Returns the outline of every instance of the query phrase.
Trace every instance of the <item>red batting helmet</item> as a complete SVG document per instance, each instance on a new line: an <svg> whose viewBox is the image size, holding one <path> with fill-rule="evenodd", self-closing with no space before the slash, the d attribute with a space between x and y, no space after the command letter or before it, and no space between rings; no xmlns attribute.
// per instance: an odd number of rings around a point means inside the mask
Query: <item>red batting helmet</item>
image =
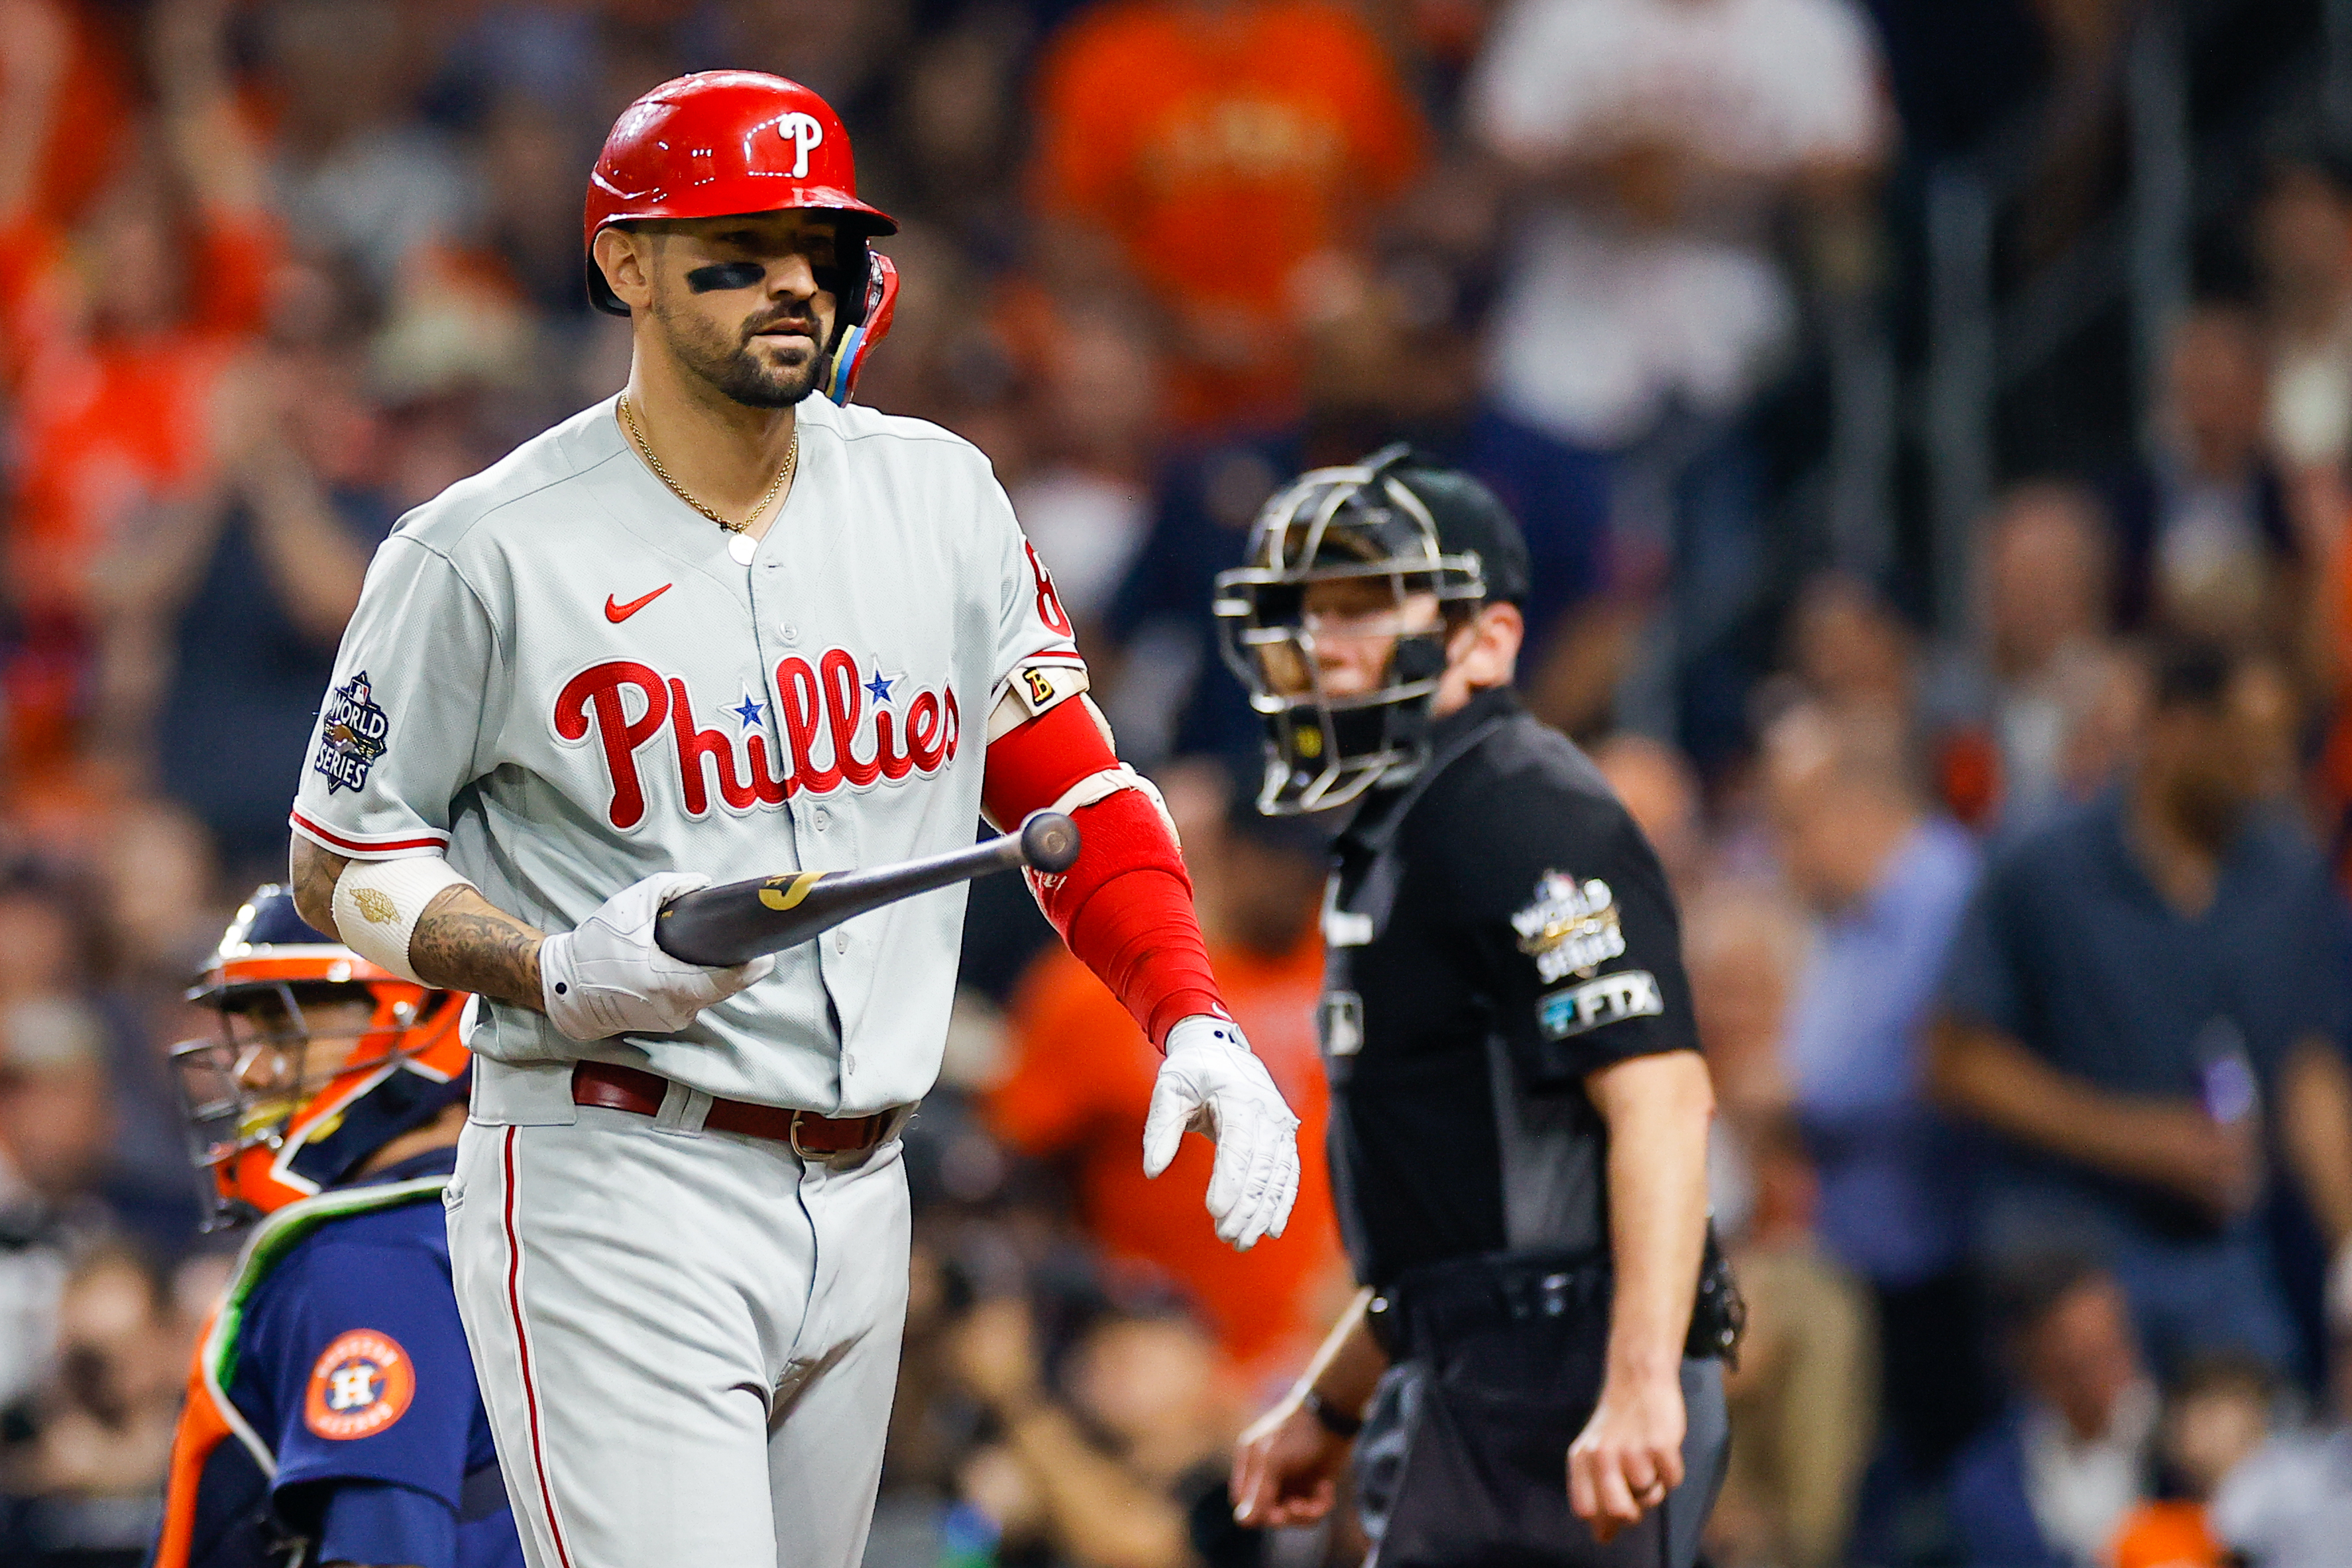
<svg viewBox="0 0 2352 1568"><path fill-rule="evenodd" d="M593 302L609 313L628 314L593 259L594 237L608 225L634 220L700 218L802 208L840 215L845 276L835 289L845 327L864 319L868 298L867 237L897 232L895 220L857 198L850 142L840 120L819 95L800 84L762 72L719 70L695 73L666 82L635 100L615 121L593 171L585 205L583 242L589 247L588 286Z"/></svg>

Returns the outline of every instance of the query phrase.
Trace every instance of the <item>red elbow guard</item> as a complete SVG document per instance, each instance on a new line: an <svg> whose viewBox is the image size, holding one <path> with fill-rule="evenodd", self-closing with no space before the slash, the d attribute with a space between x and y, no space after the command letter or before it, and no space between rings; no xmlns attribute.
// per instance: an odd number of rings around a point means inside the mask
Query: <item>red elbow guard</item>
<svg viewBox="0 0 2352 1568"><path fill-rule="evenodd" d="M1153 801L1138 789L1124 788L1071 813L1081 832L1081 855L1070 870L1059 876L1028 875L1038 903L1072 952L1111 990L1157 1047L1180 1018L1201 1013L1226 1016L1192 901L1192 886L1173 835ZM1077 782L1119 764L1080 702L1067 700L991 743L983 798L990 815L1000 826L1013 826L1031 811L1046 808Z"/></svg>

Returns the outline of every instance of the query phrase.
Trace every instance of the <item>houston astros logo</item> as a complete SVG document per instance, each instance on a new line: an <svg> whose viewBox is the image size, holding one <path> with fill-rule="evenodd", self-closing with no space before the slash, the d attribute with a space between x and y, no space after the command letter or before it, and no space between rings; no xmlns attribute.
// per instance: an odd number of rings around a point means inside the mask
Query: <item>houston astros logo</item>
<svg viewBox="0 0 2352 1568"><path fill-rule="evenodd" d="M613 792L606 814L613 826L626 831L645 820L647 788L637 753L667 731L677 759L681 805L696 820L709 813L714 783L720 804L733 813L781 806L792 795L900 784L910 776L930 777L956 755L961 737L960 708L951 687L917 688L909 677L877 669L866 679L853 655L835 647L812 662L797 656L780 660L773 672L781 754L772 754L767 701L746 691L739 703L719 710L735 721L735 729L701 727L688 681L634 660L605 660L583 670L560 689L551 716L555 735L567 745L600 744Z"/></svg>
<svg viewBox="0 0 2352 1568"><path fill-rule="evenodd" d="M304 1409L306 1426L319 1436L338 1441L368 1437L392 1426L408 1410L415 1393L414 1366L404 1350L388 1336L370 1330L354 1330L337 1337L316 1362L306 1392Z"/></svg>
<svg viewBox="0 0 2352 1568"><path fill-rule="evenodd" d="M824 128L814 117L803 111L794 110L781 117L776 123L776 130L781 138L795 146L796 157L791 174L792 179L803 179L807 176L810 153L823 142Z"/></svg>

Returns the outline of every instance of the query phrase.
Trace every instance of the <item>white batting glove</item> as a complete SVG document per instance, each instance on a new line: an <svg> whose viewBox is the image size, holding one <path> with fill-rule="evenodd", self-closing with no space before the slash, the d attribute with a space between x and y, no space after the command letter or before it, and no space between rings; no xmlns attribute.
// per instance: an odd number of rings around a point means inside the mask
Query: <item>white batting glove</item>
<svg viewBox="0 0 2352 1568"><path fill-rule="evenodd" d="M1227 1019L1200 1014L1181 1019L1171 1028L1148 1112L1144 1134L1144 1169L1148 1177L1158 1177L1174 1158L1187 1128L1202 1131L1216 1142L1215 1162L1205 1201L1220 1238L1245 1252L1263 1236L1281 1236L1297 1195L1300 1169L1296 1133L1299 1124L1239 1028Z"/></svg>
<svg viewBox="0 0 2352 1568"><path fill-rule="evenodd" d="M774 966L773 955L763 955L734 967L712 968L688 963L664 952L654 940L656 919L664 902L709 885L709 877L676 872L649 876L617 893L572 931L545 937L540 951L544 1012L568 1038L583 1042L629 1033L670 1033L685 1027L699 1012L765 977Z"/></svg>

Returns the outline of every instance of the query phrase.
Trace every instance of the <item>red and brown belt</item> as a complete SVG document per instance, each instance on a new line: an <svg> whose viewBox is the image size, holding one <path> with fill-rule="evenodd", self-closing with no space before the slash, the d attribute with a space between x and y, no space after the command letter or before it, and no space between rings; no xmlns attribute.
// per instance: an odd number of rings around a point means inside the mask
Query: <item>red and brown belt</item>
<svg viewBox="0 0 2352 1568"><path fill-rule="evenodd" d="M833 1156L866 1152L891 1135L899 1112L887 1111L853 1118L832 1118L810 1111L713 1097L702 1124L706 1129L786 1143L802 1156ZM642 1068L583 1060L573 1069L572 1094L573 1103L653 1117L661 1112L671 1081Z"/></svg>

